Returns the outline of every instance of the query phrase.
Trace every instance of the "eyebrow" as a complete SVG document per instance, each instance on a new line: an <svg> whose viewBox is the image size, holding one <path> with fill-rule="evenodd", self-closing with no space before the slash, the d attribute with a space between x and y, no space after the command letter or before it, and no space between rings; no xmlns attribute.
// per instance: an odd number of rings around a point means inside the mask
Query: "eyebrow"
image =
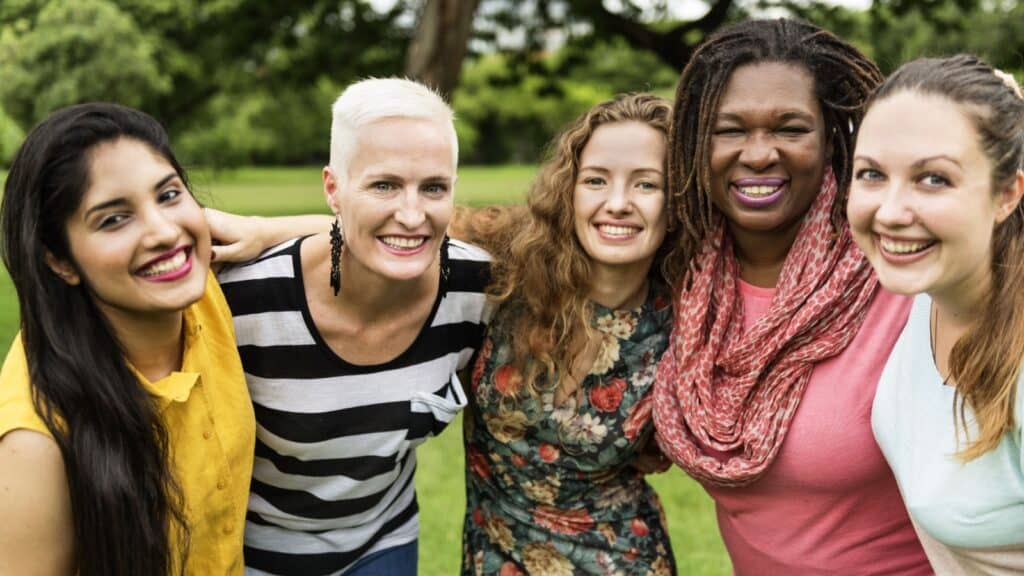
<svg viewBox="0 0 1024 576"><path fill-rule="evenodd" d="M786 121L796 119L811 122L815 120L814 116L805 112L796 110L786 110L782 111L774 110L768 113L782 121ZM741 122L743 118L740 114L728 112L719 112L716 117L716 121L726 121Z"/></svg>
<svg viewBox="0 0 1024 576"><path fill-rule="evenodd" d="M91 207L83 214L83 220L87 220L92 213L114 207L128 205L129 203L125 197L118 197ZM177 173L173 172L160 179L153 187L153 191L158 191L171 181L179 177Z"/></svg>
<svg viewBox="0 0 1024 576"><path fill-rule="evenodd" d="M946 160L954 164L958 167L962 169L962 165L956 160L948 155L941 154L920 159L911 164L911 169L920 169L929 162L936 160ZM877 167L880 165L877 161L870 157L862 155L856 155L853 160L855 161L859 160L869 164L873 167Z"/></svg>

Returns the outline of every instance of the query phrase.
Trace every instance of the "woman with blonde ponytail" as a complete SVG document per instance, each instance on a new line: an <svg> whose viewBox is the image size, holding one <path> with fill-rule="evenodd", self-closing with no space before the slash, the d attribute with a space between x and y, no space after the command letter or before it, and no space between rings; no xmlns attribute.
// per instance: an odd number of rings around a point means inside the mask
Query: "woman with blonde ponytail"
<svg viewBox="0 0 1024 576"><path fill-rule="evenodd" d="M877 441L897 478L904 500L935 570L941 574L1024 574L1024 435L1021 428L1024 417L1024 219L1024 98L1014 79L971 55L911 61L900 68L873 94L857 140L848 213L855 238L868 257L885 289L916 296L908 323L884 369L873 406L872 425Z"/></svg>

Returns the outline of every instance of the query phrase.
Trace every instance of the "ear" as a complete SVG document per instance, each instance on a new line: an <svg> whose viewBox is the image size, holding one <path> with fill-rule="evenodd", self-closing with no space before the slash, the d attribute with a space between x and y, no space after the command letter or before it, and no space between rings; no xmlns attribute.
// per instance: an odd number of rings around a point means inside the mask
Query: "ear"
<svg viewBox="0 0 1024 576"><path fill-rule="evenodd" d="M332 213L336 215L340 213L340 183L336 175L330 166L325 166L322 171L323 188L323 192L328 205Z"/></svg>
<svg viewBox="0 0 1024 576"><path fill-rule="evenodd" d="M1024 196L1024 172L1018 170L1010 182L997 197L996 212L996 222L1001 223L1009 217L1019 206Z"/></svg>
<svg viewBox="0 0 1024 576"><path fill-rule="evenodd" d="M79 275L74 266L68 261L57 258L52 252L46 250L44 254L44 260L47 266L59 277L68 284L74 286L80 284L81 280Z"/></svg>

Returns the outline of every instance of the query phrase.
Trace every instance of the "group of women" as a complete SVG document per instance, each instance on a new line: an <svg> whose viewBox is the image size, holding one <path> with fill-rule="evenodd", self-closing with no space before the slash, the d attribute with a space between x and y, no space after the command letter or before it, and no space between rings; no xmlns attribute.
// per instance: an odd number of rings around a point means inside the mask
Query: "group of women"
<svg viewBox="0 0 1024 576"><path fill-rule="evenodd" d="M335 218L255 222L209 213L216 238L259 247L257 258L210 272L210 260L254 252L218 246L159 125L145 114L115 105L85 104L57 111L30 133L11 166L2 203L3 256L18 293L22 325L0 377L0 574L415 574L416 564L415 448L467 408L463 574L674 574L674 557L665 516L643 474L674 463L701 482L716 503L719 527L736 574L1011 574L1024 572L1024 204L1024 97L1013 79L972 56L912 60L886 79L856 48L814 25L785 19L734 24L705 40L681 76L675 102L637 93L594 106L556 139L523 208L463 213L451 229L488 250L446 236L453 217L457 148L450 108L423 86L405 80L368 80L350 86L336 102L324 192Z"/></svg>

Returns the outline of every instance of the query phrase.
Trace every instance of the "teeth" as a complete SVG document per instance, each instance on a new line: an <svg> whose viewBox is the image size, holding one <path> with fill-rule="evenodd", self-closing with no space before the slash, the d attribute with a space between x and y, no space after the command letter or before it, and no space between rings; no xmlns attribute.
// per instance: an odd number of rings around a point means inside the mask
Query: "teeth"
<svg viewBox="0 0 1024 576"><path fill-rule="evenodd" d="M759 185L755 186L738 186L738 188L743 195L756 198L767 196L775 192L778 188L778 186L772 186Z"/></svg>
<svg viewBox="0 0 1024 576"><path fill-rule="evenodd" d="M154 276L170 272L178 269L184 265L187 259L186 250L180 250L175 256L158 262L140 271L139 274L143 276Z"/></svg>
<svg viewBox="0 0 1024 576"><path fill-rule="evenodd" d="M882 249L887 252L895 254L909 254L918 252L931 246L934 242L928 241L900 241L883 238L880 238L880 244Z"/></svg>
<svg viewBox="0 0 1024 576"><path fill-rule="evenodd" d="M632 235L639 231L639 228L628 226L606 225L599 225L598 228L603 234L614 236L627 236Z"/></svg>
<svg viewBox="0 0 1024 576"><path fill-rule="evenodd" d="M426 238L422 237L417 237L413 238L397 236L380 236L381 241L390 246L396 248L405 249L416 248L426 242Z"/></svg>

